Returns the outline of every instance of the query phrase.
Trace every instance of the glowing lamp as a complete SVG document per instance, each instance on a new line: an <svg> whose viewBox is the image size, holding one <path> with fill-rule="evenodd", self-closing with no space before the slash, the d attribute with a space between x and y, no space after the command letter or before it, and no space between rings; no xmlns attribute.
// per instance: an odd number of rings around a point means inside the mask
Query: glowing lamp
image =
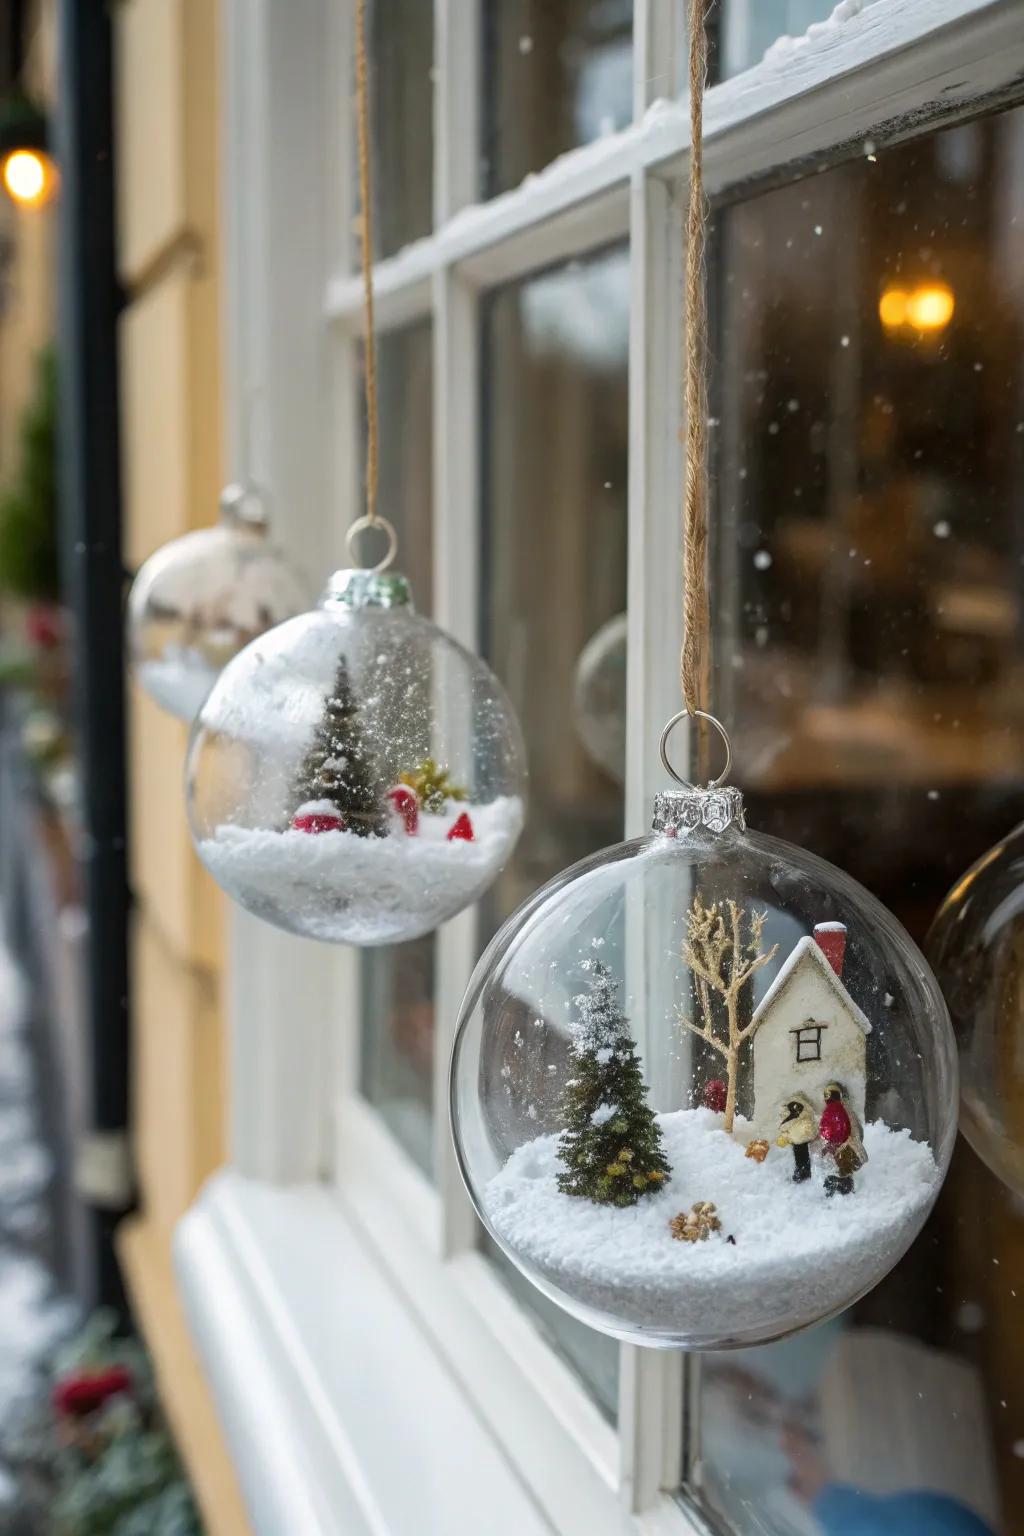
<svg viewBox="0 0 1024 1536"><path fill-rule="evenodd" d="M1 173L5 189L10 197L16 204L26 207L38 207L44 204L52 194L56 181L56 171L53 163L45 153L34 149L21 148L13 151L3 158Z"/></svg>
<svg viewBox="0 0 1024 1536"><path fill-rule="evenodd" d="M909 290L895 286L887 288L879 299L879 317L884 329L889 332L912 332L920 335L939 332L949 324L955 310L955 301L952 289L944 282L920 284Z"/></svg>

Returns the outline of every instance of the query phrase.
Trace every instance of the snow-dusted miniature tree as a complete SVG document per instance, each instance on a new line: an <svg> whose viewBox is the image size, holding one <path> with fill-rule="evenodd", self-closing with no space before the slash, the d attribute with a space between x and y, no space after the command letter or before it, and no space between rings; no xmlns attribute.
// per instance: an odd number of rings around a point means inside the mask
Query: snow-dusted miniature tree
<svg viewBox="0 0 1024 1536"><path fill-rule="evenodd" d="M725 1062L727 1089L723 1126L731 1133L734 1123L741 1049L756 1031L756 1021L741 1025L741 995L754 974L776 955L778 944L767 951L762 950L762 936L766 912L746 912L730 899L723 914L716 902L707 907L697 894L687 915L687 934L683 944L682 955L694 978L694 994L700 1010L700 1024L682 1009L678 1020L721 1055Z"/></svg>
<svg viewBox="0 0 1024 1536"><path fill-rule="evenodd" d="M350 682L346 660L343 655L339 660L333 687L325 701L322 715L296 781L296 798L299 803L327 801L335 807L348 830L361 836L385 836L388 830L387 808L375 762L366 742L359 716L359 707Z"/></svg>
<svg viewBox="0 0 1024 1536"><path fill-rule="evenodd" d="M589 973L586 991L573 999L578 1014L571 1027L571 1079L566 1083L561 1106L565 1124L557 1150L564 1169L557 1178L562 1192L601 1204L628 1206L664 1185L672 1171L663 1153L661 1131L651 1107L633 1039L618 1003L617 985L607 966L593 958L583 963Z"/></svg>

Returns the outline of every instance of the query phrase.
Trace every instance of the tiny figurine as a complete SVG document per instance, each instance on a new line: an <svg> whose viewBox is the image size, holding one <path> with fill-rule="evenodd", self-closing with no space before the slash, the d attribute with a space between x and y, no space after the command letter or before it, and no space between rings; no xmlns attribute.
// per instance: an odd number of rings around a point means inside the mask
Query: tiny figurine
<svg viewBox="0 0 1024 1536"><path fill-rule="evenodd" d="M708 1081L703 1088L701 1099L703 1107L717 1113L722 1113L726 1110L727 1096L727 1085L721 1078L715 1078Z"/></svg>
<svg viewBox="0 0 1024 1536"><path fill-rule="evenodd" d="M466 789L452 783L449 769L428 756L413 770L400 774L400 782L414 791L423 810L430 814L442 814L447 801L465 801L468 797Z"/></svg>
<svg viewBox="0 0 1024 1536"><path fill-rule="evenodd" d="M307 801L299 806L292 819L292 829L309 834L320 834L332 831L344 830L344 823L334 804L328 800Z"/></svg>
<svg viewBox="0 0 1024 1536"><path fill-rule="evenodd" d="M462 812L447 832L447 841L464 841L471 842L476 840L471 820L467 812Z"/></svg>
<svg viewBox="0 0 1024 1536"><path fill-rule="evenodd" d="M798 1183L811 1179L810 1144L819 1136L819 1128L810 1101L802 1093L796 1093L783 1105L777 1145L781 1147L792 1146L794 1160L793 1182Z"/></svg>
<svg viewBox="0 0 1024 1536"><path fill-rule="evenodd" d="M766 1139L756 1138L747 1145L745 1152L745 1156L759 1164L763 1163L767 1158L770 1148L770 1144Z"/></svg>
<svg viewBox="0 0 1024 1536"><path fill-rule="evenodd" d="M403 783L388 791L387 799L392 809L401 820L405 833L410 836L415 836L419 828L419 800L414 791Z"/></svg>
<svg viewBox="0 0 1024 1536"><path fill-rule="evenodd" d="M711 1233L721 1230L721 1222L718 1216L714 1202L706 1201L697 1201L688 1213L681 1212L670 1220L669 1226L672 1237L677 1240L693 1243L709 1240Z"/></svg>
<svg viewBox="0 0 1024 1536"><path fill-rule="evenodd" d="M826 1085L837 1080L845 1085L846 1101L863 1119L865 1106L867 1037L872 1026L843 983L847 938L846 926L837 922L820 922L795 945L754 1010L750 1024L754 1037L752 1043L753 1135L764 1137L777 1135L777 1107L799 1092L815 1106L820 1106Z"/></svg>
<svg viewBox="0 0 1024 1536"><path fill-rule="evenodd" d="M859 1119L846 1102L843 1086L831 1081L825 1088L825 1106L821 1115L819 1131L825 1145L824 1152L834 1163L836 1172L826 1177L824 1186L827 1197L837 1194L846 1195L854 1191L854 1175L867 1161Z"/></svg>

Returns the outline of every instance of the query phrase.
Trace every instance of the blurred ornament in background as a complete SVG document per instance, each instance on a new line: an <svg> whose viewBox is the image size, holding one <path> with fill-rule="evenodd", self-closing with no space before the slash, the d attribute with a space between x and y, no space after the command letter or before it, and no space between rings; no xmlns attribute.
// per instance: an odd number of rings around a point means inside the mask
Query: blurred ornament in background
<svg viewBox="0 0 1024 1536"><path fill-rule="evenodd" d="M613 616L593 634L579 655L575 668L573 701L576 732L589 757L619 784L625 783L626 773L626 739L627 615L623 613Z"/></svg>
<svg viewBox="0 0 1024 1536"><path fill-rule="evenodd" d="M911 939L890 913L850 877L804 850L746 830L740 792L716 784L658 794L652 834L602 851L553 879L506 922L477 966L459 1019L452 1062L451 1118L460 1167L480 1217L505 1254L541 1291L581 1320L628 1342L705 1349L761 1344L825 1319L857 1300L898 1261L920 1229L941 1186L956 1135L956 1050L940 990ZM711 1209L719 1225L694 1220Z"/></svg>
<svg viewBox="0 0 1024 1536"><path fill-rule="evenodd" d="M191 723L223 667L247 644L267 630L302 611L308 598L302 581L278 548L270 543L264 503L252 485L231 484L221 494L219 523L212 527L190 532L162 547L146 560L135 577L128 600L128 634L130 661L137 682L161 708L182 720Z"/></svg>
<svg viewBox="0 0 1024 1536"><path fill-rule="evenodd" d="M1024 1196L1024 828L1022 824L977 861L950 890L940 908L925 945L948 1004L960 1055L960 1127L975 1152L1010 1189Z"/></svg>
<svg viewBox="0 0 1024 1536"><path fill-rule="evenodd" d="M331 578L317 608L292 619L249 645L226 667L199 713L189 751L186 780L189 818L199 857L219 884L244 907L287 931L322 940L367 945L401 942L425 934L477 899L504 866L524 823L525 751L509 698L485 664L415 610L406 578L380 568L340 570ZM380 518L360 521L349 534L373 527L387 531L394 552L393 530Z"/></svg>

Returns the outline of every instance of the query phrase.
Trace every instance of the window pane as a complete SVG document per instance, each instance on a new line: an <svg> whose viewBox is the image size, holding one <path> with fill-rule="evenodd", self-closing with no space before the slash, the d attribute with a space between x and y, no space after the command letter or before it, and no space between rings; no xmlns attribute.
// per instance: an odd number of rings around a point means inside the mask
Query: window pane
<svg viewBox="0 0 1024 1536"><path fill-rule="evenodd" d="M510 189L566 151L625 126L632 118L632 0L486 0L484 7L484 68L482 185L488 196Z"/></svg>
<svg viewBox="0 0 1024 1536"><path fill-rule="evenodd" d="M524 729L531 773L529 817L514 859L483 904L482 927L486 937L533 889L576 860L623 835L624 614L626 590L628 252L618 248L500 290L485 307L485 464L483 630L486 653L511 693ZM616 1344L567 1318L524 1282L509 1276L514 1291L536 1314L611 1416L615 1413L618 1351Z"/></svg>
<svg viewBox="0 0 1024 1536"><path fill-rule="evenodd" d="M432 1176L433 1111L434 937L429 936L411 943L364 951L361 959L362 1020L361 1089L423 1171ZM381 446L379 492L379 510L393 522L400 540L397 566L409 577L418 609L429 614L431 590L431 521L432 453L431 328L428 321L383 334L378 342L378 383Z"/></svg>
<svg viewBox="0 0 1024 1536"><path fill-rule="evenodd" d="M727 78L760 63L769 49L778 44L775 51L780 60L791 52L793 42L801 38L810 26L830 20L836 8L835 0L723 0L720 25L721 49L721 78ZM877 4L880 0L866 0L867 5Z"/></svg>
<svg viewBox="0 0 1024 1536"><path fill-rule="evenodd" d="M718 231L719 485L716 620L719 711L731 722L753 826L814 848L874 889L920 940L951 880L1024 815L1024 577L1024 109L1015 109L773 191L725 212ZM1015 1293L1024 1251L1024 1210L961 1142L937 1210L907 1258L875 1292L836 1322L773 1348L704 1361L703 1465L706 1495L734 1525L776 1531L897 1530L926 1530L922 1490L954 1503L942 1529L967 1531L965 1508L1004 1533L1024 1530L1024 1311ZM903 1508L879 1502L899 1492L914 1496Z"/></svg>
<svg viewBox="0 0 1024 1536"><path fill-rule="evenodd" d="M387 256L432 230L433 168L433 7L427 0L370 0L368 15L372 133L374 237L375 259Z"/></svg>

